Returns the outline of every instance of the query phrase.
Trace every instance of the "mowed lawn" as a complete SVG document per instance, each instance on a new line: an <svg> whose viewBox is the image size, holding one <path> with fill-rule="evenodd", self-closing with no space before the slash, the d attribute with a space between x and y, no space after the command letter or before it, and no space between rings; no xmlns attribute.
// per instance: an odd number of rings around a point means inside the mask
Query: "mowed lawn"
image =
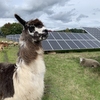
<svg viewBox="0 0 100 100"><path fill-rule="evenodd" d="M100 61L100 51L93 52L89 52L89 51L87 52L73 52L65 53L49 54L45 54L44 57L45 62L46 66L45 83L45 92L43 98L43 100L100 100L100 68L87 68L80 66L79 61L79 57L83 57L96 59L96 60ZM18 46L14 47L12 46L8 48L3 49L5 50L1 52L0 53L0 62L6 62L15 63L16 61L18 49Z"/></svg>

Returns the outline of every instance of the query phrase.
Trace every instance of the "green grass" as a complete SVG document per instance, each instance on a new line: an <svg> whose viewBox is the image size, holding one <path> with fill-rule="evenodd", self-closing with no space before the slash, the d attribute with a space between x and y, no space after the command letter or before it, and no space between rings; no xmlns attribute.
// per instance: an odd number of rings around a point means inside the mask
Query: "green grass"
<svg viewBox="0 0 100 100"><path fill-rule="evenodd" d="M43 98L43 100L100 100L100 68L87 68L80 66L79 61L79 57L83 57L96 59L96 60L100 61L100 52L98 51L94 52L88 52L74 53L76 52L70 53L72 52L67 53L49 54L45 54L44 57L45 62L46 66L45 83L45 92ZM18 51L18 47L12 47L14 46L7 48L4 49L4 51L0 52L0 62L12 62L12 63L16 62L16 60L17 56L16 56Z"/></svg>
<svg viewBox="0 0 100 100"><path fill-rule="evenodd" d="M79 61L79 57L82 57L93 58L99 61L100 61L100 52L84 52L82 53L67 53L61 54L49 55L45 55L45 61L47 69L45 77L46 91L45 89L46 93L44 96L44 99L42 100L100 100L100 69L98 68L95 69L91 68L85 68L81 66L80 67Z"/></svg>
<svg viewBox="0 0 100 100"><path fill-rule="evenodd" d="M4 37L1 38L0 36L0 41L9 41Z"/></svg>
<svg viewBox="0 0 100 100"><path fill-rule="evenodd" d="M18 46L12 47L14 46L9 46L8 48L4 48L4 50L0 52L0 62L4 62L15 63L16 61L18 49Z"/></svg>

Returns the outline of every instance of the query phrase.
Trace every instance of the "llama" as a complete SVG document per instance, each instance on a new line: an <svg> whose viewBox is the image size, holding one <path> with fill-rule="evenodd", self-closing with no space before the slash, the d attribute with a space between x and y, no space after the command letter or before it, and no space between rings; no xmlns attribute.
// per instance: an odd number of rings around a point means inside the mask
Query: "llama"
<svg viewBox="0 0 100 100"><path fill-rule="evenodd" d="M82 66L89 67L99 67L100 65L100 63L97 61L93 59L81 58L80 59L80 63Z"/></svg>
<svg viewBox="0 0 100 100"><path fill-rule="evenodd" d="M0 77L3 76L0 79L0 94L2 98L2 100L41 100L44 92L44 83L45 65L43 55L44 53L41 45L41 41L46 39L48 36L48 32L46 28L44 26L42 22L38 19L27 21L23 20L19 15L15 14L15 18L23 25L23 29L19 40L19 46L18 57L16 63L16 65L12 64L13 65L9 64L9 66L5 65L4 69L4 71L7 66L7 74L6 71L2 72L1 70L0 75ZM9 87L8 84L8 78L9 80ZM2 69L2 63L0 66ZM11 73L10 75L8 74Z"/></svg>

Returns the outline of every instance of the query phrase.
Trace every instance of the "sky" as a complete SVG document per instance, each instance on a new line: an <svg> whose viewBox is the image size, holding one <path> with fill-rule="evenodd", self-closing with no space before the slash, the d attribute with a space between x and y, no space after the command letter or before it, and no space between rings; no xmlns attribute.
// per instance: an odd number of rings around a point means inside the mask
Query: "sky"
<svg viewBox="0 0 100 100"><path fill-rule="evenodd" d="M0 0L0 27L1 27L5 24L9 22L11 23L16 22L18 22L14 17L15 12L17 14L25 20L27 21L33 19L37 18L41 20L48 29L53 30L62 30L68 28L73 28L90 27L100 27L100 0Z"/></svg>

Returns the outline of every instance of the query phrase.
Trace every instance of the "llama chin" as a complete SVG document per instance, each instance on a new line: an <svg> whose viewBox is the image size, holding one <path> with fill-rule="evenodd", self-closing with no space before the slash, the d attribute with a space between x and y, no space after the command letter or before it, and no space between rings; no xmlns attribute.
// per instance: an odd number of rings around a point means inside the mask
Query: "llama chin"
<svg viewBox="0 0 100 100"><path fill-rule="evenodd" d="M19 43L19 47L18 56L16 62L17 63L13 65L9 64L8 69L8 74L10 69L12 72L12 75L9 75L7 76L7 73L3 75L12 79L10 81L9 83L11 86L10 90L9 87L2 87L3 84L8 84L5 77L2 82L2 78L0 81L0 92L2 100L41 100L44 92L44 80L45 70L45 66L44 57L43 59L44 52L42 48L41 41L47 38L48 37L48 33L47 29L46 29L41 21L37 19L28 21L27 22L20 17L19 15L15 14L15 17L23 26L24 27L20 36ZM2 76L3 72L0 72L0 77ZM0 67L1 69L3 65L0 65ZM5 69L7 65L6 64L4 69ZM10 91L14 90L13 91L13 92ZM40 31L41 29L41 33ZM12 70L11 69L12 67Z"/></svg>

